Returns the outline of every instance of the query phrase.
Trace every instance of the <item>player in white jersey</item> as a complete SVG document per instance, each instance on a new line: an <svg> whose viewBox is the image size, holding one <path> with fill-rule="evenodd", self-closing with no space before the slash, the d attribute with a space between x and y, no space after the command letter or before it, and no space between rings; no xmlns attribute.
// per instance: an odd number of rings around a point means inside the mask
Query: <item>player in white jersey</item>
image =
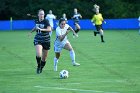
<svg viewBox="0 0 140 93"><path fill-rule="evenodd" d="M57 65L60 55L62 49L65 49L69 51L70 52L70 56L72 61L72 65L75 66L79 66L80 64L75 62L75 53L68 39L67 40L67 35L70 31L71 30L76 37L77 35L75 32L72 28L73 27L70 27L67 23L66 25L66 20L61 18L59 21L59 24L57 28L56 29L56 39L54 43L55 58L54 59L54 71L57 71Z"/></svg>
<svg viewBox="0 0 140 93"><path fill-rule="evenodd" d="M45 19L49 20L50 26L51 24L52 30L54 27L53 20L57 18L56 17L52 12L52 10L49 10L49 14L46 15ZM51 37L52 32L51 30L50 35Z"/></svg>
<svg viewBox="0 0 140 93"><path fill-rule="evenodd" d="M140 33L140 15L138 19L139 23L139 35Z"/></svg>
<svg viewBox="0 0 140 93"><path fill-rule="evenodd" d="M62 18L66 20L66 23L68 23L68 21L65 13L63 13Z"/></svg>

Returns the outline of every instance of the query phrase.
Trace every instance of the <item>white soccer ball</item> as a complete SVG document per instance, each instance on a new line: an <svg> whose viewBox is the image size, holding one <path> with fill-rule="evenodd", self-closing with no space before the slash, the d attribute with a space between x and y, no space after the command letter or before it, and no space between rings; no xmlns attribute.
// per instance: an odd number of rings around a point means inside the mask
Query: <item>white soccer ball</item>
<svg viewBox="0 0 140 93"><path fill-rule="evenodd" d="M60 71L60 77L61 79L65 79L69 77L69 72L67 70L64 70Z"/></svg>

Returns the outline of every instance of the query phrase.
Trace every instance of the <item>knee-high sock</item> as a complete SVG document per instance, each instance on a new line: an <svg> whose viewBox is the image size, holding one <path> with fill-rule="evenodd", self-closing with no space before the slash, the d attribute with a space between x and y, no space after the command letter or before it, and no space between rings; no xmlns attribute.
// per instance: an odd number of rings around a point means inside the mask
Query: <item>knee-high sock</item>
<svg viewBox="0 0 140 93"><path fill-rule="evenodd" d="M39 68L41 65L41 57L37 57L36 55L36 60Z"/></svg>
<svg viewBox="0 0 140 93"><path fill-rule="evenodd" d="M101 41L103 42L104 41L103 36L102 34L101 36Z"/></svg>
<svg viewBox="0 0 140 93"><path fill-rule="evenodd" d="M54 65L56 66L58 62L58 60L55 56L54 61Z"/></svg>
<svg viewBox="0 0 140 93"><path fill-rule="evenodd" d="M75 64L75 54L74 50L72 50L70 52L70 56L73 64L74 62Z"/></svg>

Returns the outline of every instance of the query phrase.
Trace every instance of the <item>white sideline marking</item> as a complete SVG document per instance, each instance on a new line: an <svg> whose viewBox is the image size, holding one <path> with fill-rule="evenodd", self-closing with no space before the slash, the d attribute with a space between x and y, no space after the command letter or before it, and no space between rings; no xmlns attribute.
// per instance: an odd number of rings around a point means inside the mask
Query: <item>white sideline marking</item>
<svg viewBox="0 0 140 93"><path fill-rule="evenodd" d="M67 88L55 87L49 87L39 86L35 86L33 87L40 88L46 88L59 90L69 90L78 91L87 92L91 92L98 93L96 92L101 93L119 93L117 92L106 92L102 91L90 90L79 89Z"/></svg>

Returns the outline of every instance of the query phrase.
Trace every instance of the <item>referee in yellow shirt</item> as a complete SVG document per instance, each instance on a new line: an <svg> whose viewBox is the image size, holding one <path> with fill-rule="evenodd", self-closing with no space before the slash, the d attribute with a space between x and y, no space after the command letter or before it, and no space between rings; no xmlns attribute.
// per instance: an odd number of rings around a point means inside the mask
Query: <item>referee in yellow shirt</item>
<svg viewBox="0 0 140 93"><path fill-rule="evenodd" d="M103 18L101 13L99 13L99 6L95 4L94 7L94 11L96 12L95 16L94 14L91 20L91 21L93 24L94 25L95 25L97 31L94 31L94 35L96 36L96 34L100 34L101 38L101 42L105 42L103 38L103 33L102 22L104 21L105 22Z"/></svg>

